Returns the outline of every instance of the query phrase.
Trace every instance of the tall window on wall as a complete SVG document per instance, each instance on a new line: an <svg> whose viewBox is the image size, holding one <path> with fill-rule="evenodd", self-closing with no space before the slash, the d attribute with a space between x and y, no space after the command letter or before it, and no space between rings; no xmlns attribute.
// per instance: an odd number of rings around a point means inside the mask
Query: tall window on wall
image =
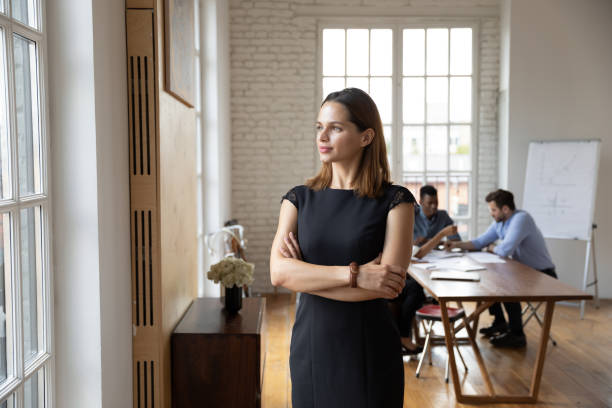
<svg viewBox="0 0 612 408"><path fill-rule="evenodd" d="M378 106L384 126L384 134L394 181L401 182L417 196L421 186L428 183L438 189L439 208L446 209L458 224L460 232L465 239L474 232L474 182L475 176L472 153L474 142L474 59L473 50L475 28L471 26L418 26L408 27L392 24L382 27L327 26L321 28L321 99L331 92L348 87L356 87L368 92Z"/></svg>
<svg viewBox="0 0 612 408"><path fill-rule="evenodd" d="M0 0L0 408L50 406L49 399L51 340L52 336L50 315L51 311L49 268L49 206L47 180L47 135L46 131L43 60L45 41L41 2L36 0Z"/></svg>

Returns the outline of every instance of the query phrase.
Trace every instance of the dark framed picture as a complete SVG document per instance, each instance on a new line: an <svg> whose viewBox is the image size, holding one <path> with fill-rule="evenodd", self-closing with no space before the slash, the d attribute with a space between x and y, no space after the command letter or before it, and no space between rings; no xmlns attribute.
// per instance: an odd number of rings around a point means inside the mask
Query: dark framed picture
<svg viewBox="0 0 612 408"><path fill-rule="evenodd" d="M194 34L194 0L165 0L165 83L166 91L188 106L193 108L195 101L195 81L194 58L195 53Z"/></svg>

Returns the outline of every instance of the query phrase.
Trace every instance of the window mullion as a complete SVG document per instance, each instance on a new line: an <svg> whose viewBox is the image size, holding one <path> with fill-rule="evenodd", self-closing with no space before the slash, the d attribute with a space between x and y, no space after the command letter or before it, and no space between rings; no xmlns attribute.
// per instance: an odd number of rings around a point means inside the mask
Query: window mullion
<svg viewBox="0 0 612 408"><path fill-rule="evenodd" d="M428 123L427 116L428 118L427 99L427 57L427 40L428 32L426 26L424 29L424 43L423 80L424 87L423 100L424 107L423 128L423 179L422 184L425 186L427 177L427 153L428 149L427 138Z"/></svg>
<svg viewBox="0 0 612 408"><path fill-rule="evenodd" d="M401 184L404 185L403 172L403 145L404 141L402 136L403 126L400 126L403 120L402 113L402 97L403 93L402 82L401 62L403 57L403 47L402 32L399 25L393 25L393 39L394 43L393 52L393 73L392 83L394 84L392 88L393 114L391 126L392 134L392 157L393 161L391 170L392 178L399 179Z"/></svg>
<svg viewBox="0 0 612 408"><path fill-rule="evenodd" d="M447 114L446 153L447 151L446 159L447 163L446 172L446 209L450 214L450 170L451 172L450 163L450 121L451 123L450 114L450 73L451 41L450 37L451 29L450 26L447 31L447 75Z"/></svg>

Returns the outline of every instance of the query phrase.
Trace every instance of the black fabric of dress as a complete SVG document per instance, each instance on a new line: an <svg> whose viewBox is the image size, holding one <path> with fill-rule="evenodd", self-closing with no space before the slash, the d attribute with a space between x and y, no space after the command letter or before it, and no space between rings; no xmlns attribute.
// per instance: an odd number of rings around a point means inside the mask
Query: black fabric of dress
<svg viewBox="0 0 612 408"><path fill-rule="evenodd" d="M385 298L356 302L337 301L302 292L297 309L290 347L290 364L293 408L401 408L403 404L404 374L399 331ZM414 197L405 187L387 184L384 189L384 195L378 198L358 197L353 190L329 189L315 191L305 186L296 186L283 196L298 208L298 224L297 235L303 259L307 263L322 265L348 265L352 261L363 264L375 259L383 249L388 211L401 202L415 203Z"/></svg>

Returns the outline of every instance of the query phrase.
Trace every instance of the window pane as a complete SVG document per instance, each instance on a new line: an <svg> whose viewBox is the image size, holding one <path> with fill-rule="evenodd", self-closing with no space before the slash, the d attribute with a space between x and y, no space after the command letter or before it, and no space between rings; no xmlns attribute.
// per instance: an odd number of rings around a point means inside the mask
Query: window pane
<svg viewBox="0 0 612 408"><path fill-rule="evenodd" d="M447 196L446 175L428 175L426 179L427 184L431 185L437 189L438 194L438 200L439 202L438 207L442 209L446 209Z"/></svg>
<svg viewBox="0 0 612 408"><path fill-rule="evenodd" d="M392 168L392 130L391 126L384 126L383 128L387 158L389 166L389 169L391 172Z"/></svg>
<svg viewBox="0 0 612 408"><path fill-rule="evenodd" d="M471 149L471 126L467 125L456 125L454 126L450 126L449 150L450 156L450 164L451 170L467 171L471 170L471 157L470 153Z"/></svg>
<svg viewBox="0 0 612 408"><path fill-rule="evenodd" d="M25 24L38 29L38 1L34 0L12 0L12 16L17 20Z"/></svg>
<svg viewBox="0 0 612 408"><path fill-rule="evenodd" d="M20 250L23 304L24 355L26 364L36 356L41 348L42 328L40 316L41 282L42 270L41 211L40 207L31 207L20 210L20 229L21 237L20 242L21 246Z"/></svg>
<svg viewBox="0 0 612 408"><path fill-rule="evenodd" d="M371 29L370 62L370 75L381 76L392 76L392 57L393 53L392 49L393 45L392 34L392 29Z"/></svg>
<svg viewBox="0 0 612 408"><path fill-rule="evenodd" d="M19 175L19 189L21 196L41 192L40 138L38 92L36 44L20 36L14 35L15 91L17 128Z"/></svg>
<svg viewBox="0 0 612 408"><path fill-rule="evenodd" d="M424 121L424 78L403 78L403 119L404 123L418 123L422 124Z"/></svg>
<svg viewBox="0 0 612 408"><path fill-rule="evenodd" d="M12 332L10 324L7 327L7 308L11 306L7 300L7 291L9 287L11 276L10 252L11 246L10 241L11 231L10 216L7 212L0 216L0 383L7 379L10 372L9 368L12 367L12 352L8 345L12 343L7 343L7 338L12 338ZM10 293L8 298L10 301Z"/></svg>
<svg viewBox="0 0 612 408"><path fill-rule="evenodd" d="M323 100L332 92L340 91L344 89L345 85L344 86L345 81L343 77L337 78L332 77L330 78L323 78L323 82L322 99Z"/></svg>
<svg viewBox="0 0 612 408"><path fill-rule="evenodd" d="M390 124L392 120L392 111L393 107L392 98L392 78L370 78L370 95L376 104L380 114L381 118L383 124Z"/></svg>
<svg viewBox="0 0 612 408"><path fill-rule="evenodd" d="M413 194L415 198L419 199L418 195L423 184L423 177L420 175L409 175L405 174L403 178L403 183L406 188Z"/></svg>
<svg viewBox="0 0 612 408"><path fill-rule="evenodd" d="M403 171L424 171L424 128L421 126L404 126L403 133Z"/></svg>
<svg viewBox="0 0 612 408"><path fill-rule="evenodd" d="M8 110L7 76L5 31L0 26L0 198L10 198L11 194L9 151L8 145L9 137Z"/></svg>
<svg viewBox="0 0 612 408"><path fill-rule="evenodd" d="M425 51L425 31L422 29L405 29L403 32L403 75L424 75Z"/></svg>
<svg viewBox="0 0 612 408"><path fill-rule="evenodd" d="M323 75L345 75L345 30L341 29L323 29Z"/></svg>
<svg viewBox="0 0 612 408"><path fill-rule="evenodd" d="M443 123L448 121L448 78L441 78L435 77L433 78L427 78L427 122L432 123Z"/></svg>
<svg viewBox="0 0 612 408"><path fill-rule="evenodd" d="M451 41L451 48L450 73L456 75L472 75L472 28L453 28L450 33Z"/></svg>
<svg viewBox="0 0 612 408"><path fill-rule="evenodd" d="M437 29L427 29L427 75L448 75L448 29L435 28Z"/></svg>
<svg viewBox="0 0 612 408"><path fill-rule="evenodd" d="M368 75L369 35L369 30L365 29L349 29L347 32L347 75L352 75L357 76Z"/></svg>
<svg viewBox="0 0 612 408"><path fill-rule="evenodd" d="M16 405L15 404L16 399L14 395L11 395L1 403L0 404L0 408L15 408Z"/></svg>
<svg viewBox="0 0 612 408"><path fill-rule="evenodd" d="M450 80L450 122L471 122L471 78L467 77L452 77Z"/></svg>
<svg viewBox="0 0 612 408"><path fill-rule="evenodd" d="M346 86L347 88L351 87L360 89L367 93L369 92L369 85L368 78L366 77L347 77L346 82Z"/></svg>
<svg viewBox="0 0 612 408"><path fill-rule="evenodd" d="M449 203L449 214L453 217L457 216L462 217L467 217L469 214L469 197L470 185L468 176L450 176L449 179L450 188Z"/></svg>
<svg viewBox="0 0 612 408"><path fill-rule="evenodd" d="M427 170L443 171L447 170L447 126L428 126L426 133L427 140L426 141L426 148L427 154L426 156Z"/></svg>
<svg viewBox="0 0 612 408"><path fill-rule="evenodd" d="M44 380L45 372L44 374L44 367L34 374L25 382L24 387L24 408L44 408L44 392L45 394Z"/></svg>

